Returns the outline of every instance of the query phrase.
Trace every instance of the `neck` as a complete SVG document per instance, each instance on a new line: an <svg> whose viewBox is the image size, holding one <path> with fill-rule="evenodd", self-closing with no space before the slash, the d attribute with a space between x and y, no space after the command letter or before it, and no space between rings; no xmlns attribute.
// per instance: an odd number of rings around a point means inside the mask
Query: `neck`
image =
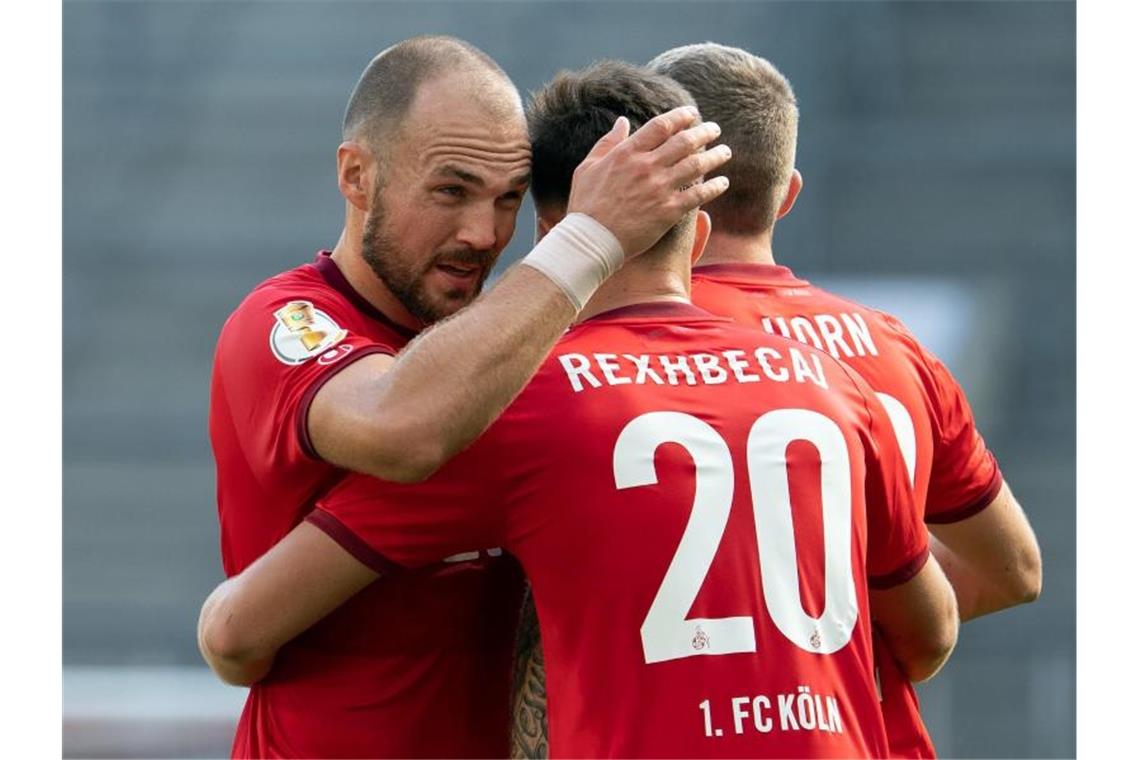
<svg viewBox="0 0 1140 760"><path fill-rule="evenodd" d="M714 229L710 236L704 252L697 266L713 264L732 263L776 264L772 249L772 229L753 235L736 235L728 233L719 233Z"/></svg>
<svg viewBox="0 0 1140 760"><path fill-rule="evenodd" d="M358 225L353 225L350 221L343 230L330 256L352 287L373 306L394 322L404 327L417 331L423 328L424 324L410 313L375 274L363 257L361 246L362 233Z"/></svg>
<svg viewBox="0 0 1140 760"><path fill-rule="evenodd" d="M601 313L626 306L650 302L690 302L691 271L687 259L683 268L665 262L651 261L646 262L638 258L629 262L601 286L579 314L577 321L582 321Z"/></svg>

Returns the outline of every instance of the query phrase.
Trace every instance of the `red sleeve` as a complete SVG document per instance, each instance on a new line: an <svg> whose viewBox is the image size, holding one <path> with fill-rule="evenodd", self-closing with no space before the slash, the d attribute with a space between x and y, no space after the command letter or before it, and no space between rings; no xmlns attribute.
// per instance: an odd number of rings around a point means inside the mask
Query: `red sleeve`
<svg viewBox="0 0 1140 760"><path fill-rule="evenodd" d="M1003 480L996 461L976 428L973 414L963 390L945 366L930 353L920 349L929 374L925 381L934 412L932 421L933 451L930 481L926 505L926 522L935 524L957 522L978 513L990 504L1000 491Z"/></svg>
<svg viewBox="0 0 1140 760"><path fill-rule="evenodd" d="M357 559L381 573L394 566L419 567L459 553L489 549L503 545L504 510L495 495L494 470L484 458L482 441L458 455L426 482L415 484L396 484L357 474L347 476L317 503L317 509L306 519L324 531Z"/></svg>
<svg viewBox="0 0 1140 760"><path fill-rule="evenodd" d="M323 384L338 372L363 357L374 354L396 354L393 345L373 339L356 330L361 317L339 297L319 292L306 292L303 298L286 290L261 289L250 296L228 320L220 336L215 362L215 373L235 426L246 428L241 439L253 448L246 451L247 460L276 463L318 458L309 441L307 423L308 407Z"/></svg>
<svg viewBox="0 0 1140 760"><path fill-rule="evenodd" d="M869 587L876 589L889 588L908 581L922 569L929 556L928 534L922 520L922 512L915 503L909 476L887 413L869 386L849 372L861 392L868 415L868 425L862 436L865 455L865 490L867 525L867 570Z"/></svg>

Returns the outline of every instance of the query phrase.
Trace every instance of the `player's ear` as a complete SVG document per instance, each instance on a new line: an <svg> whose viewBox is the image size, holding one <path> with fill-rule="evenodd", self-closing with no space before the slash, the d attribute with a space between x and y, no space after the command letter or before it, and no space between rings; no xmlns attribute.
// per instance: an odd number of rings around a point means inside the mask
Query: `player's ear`
<svg viewBox="0 0 1140 760"><path fill-rule="evenodd" d="M776 216L778 220L790 212L803 186L803 179L801 174L797 169L793 169L783 201L781 203Z"/></svg>
<svg viewBox="0 0 1140 760"><path fill-rule="evenodd" d="M711 232L712 224L710 216L704 210L698 210L695 221L695 233L691 253L691 264L695 264L703 253Z"/></svg>
<svg viewBox="0 0 1140 760"><path fill-rule="evenodd" d="M370 151L360 144L352 141L345 141L337 148L337 175L339 191L351 205L362 211L368 211L371 200L371 192L375 178L373 176L376 166Z"/></svg>
<svg viewBox="0 0 1140 760"><path fill-rule="evenodd" d="M565 216L564 212L555 212L548 209L538 209L536 213L535 241L536 243L540 240Z"/></svg>

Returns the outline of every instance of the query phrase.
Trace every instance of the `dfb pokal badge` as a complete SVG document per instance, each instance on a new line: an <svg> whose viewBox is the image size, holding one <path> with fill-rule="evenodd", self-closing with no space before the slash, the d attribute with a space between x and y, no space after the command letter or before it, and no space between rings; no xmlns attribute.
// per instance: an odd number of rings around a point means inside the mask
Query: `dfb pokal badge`
<svg viewBox="0 0 1140 760"><path fill-rule="evenodd" d="M270 333L270 346L276 358L285 364L294 365L302 363L339 343L348 334L326 314L314 308L310 301L292 301L274 313L276 320Z"/></svg>

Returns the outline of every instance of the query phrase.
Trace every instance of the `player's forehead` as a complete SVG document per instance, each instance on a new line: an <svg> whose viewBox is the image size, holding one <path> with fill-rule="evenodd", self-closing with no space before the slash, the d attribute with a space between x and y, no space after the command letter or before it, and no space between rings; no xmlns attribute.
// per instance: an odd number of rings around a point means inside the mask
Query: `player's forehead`
<svg viewBox="0 0 1140 760"><path fill-rule="evenodd" d="M448 174L480 184L502 186L528 181L530 171L531 152L524 115L516 92L508 82L454 75L435 80L421 87L402 126L401 152L421 176Z"/></svg>

